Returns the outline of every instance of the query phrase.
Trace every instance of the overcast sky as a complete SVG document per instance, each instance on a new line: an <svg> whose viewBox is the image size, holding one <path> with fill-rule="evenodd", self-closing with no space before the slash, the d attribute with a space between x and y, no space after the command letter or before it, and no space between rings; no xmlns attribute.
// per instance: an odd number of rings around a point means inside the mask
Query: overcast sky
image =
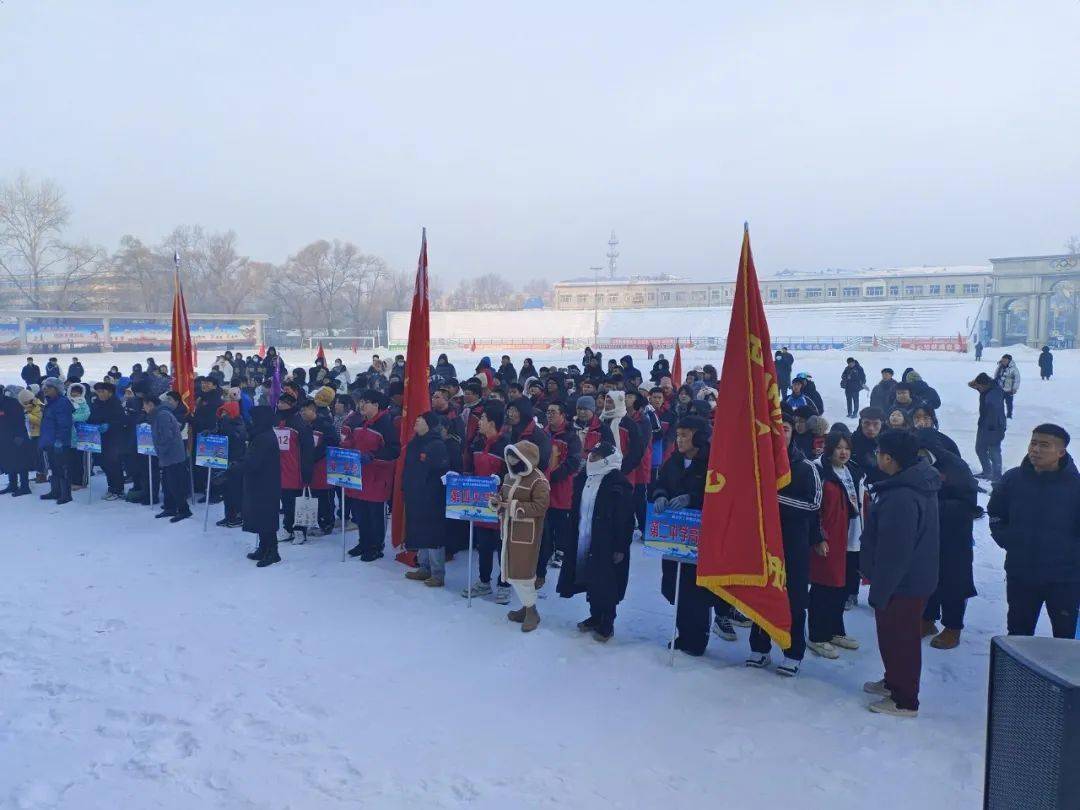
<svg viewBox="0 0 1080 810"><path fill-rule="evenodd" d="M72 231L112 247L125 232L155 242L179 223L236 230L244 253L278 262L313 238L349 238L402 270L415 266L421 224L429 228L431 271L447 280L492 271L514 279L571 277L603 262L609 231L618 231L621 271L729 279L735 272L743 219L749 220L759 270L982 263L990 256L1057 253L1080 226L1080 6L1077 0L938 2L522 2L369 3L352 0L139 2L6 0L0 5L0 178L25 170L61 183L75 212Z"/></svg>

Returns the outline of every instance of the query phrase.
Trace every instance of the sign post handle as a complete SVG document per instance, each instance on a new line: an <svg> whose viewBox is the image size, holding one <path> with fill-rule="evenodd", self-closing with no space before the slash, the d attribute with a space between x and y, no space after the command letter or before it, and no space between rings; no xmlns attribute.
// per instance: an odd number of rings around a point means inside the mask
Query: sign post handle
<svg viewBox="0 0 1080 810"><path fill-rule="evenodd" d="M472 566L474 539L474 521L469 520L469 544L467 562L467 606L471 609L472 597Z"/></svg>
<svg viewBox="0 0 1080 810"><path fill-rule="evenodd" d="M147 453L148 473L146 487L147 493L148 505L152 510L154 505L153 502L154 489L153 485L152 466L152 456Z"/></svg>
<svg viewBox="0 0 1080 810"><path fill-rule="evenodd" d="M212 467L207 467L207 475L205 499L206 507L204 513L204 534L208 529L208 518L210 509L211 493L211 480Z"/></svg>
<svg viewBox="0 0 1080 810"><path fill-rule="evenodd" d="M347 518L347 504L344 485L342 484L340 488L341 500L341 525L342 547L342 563L347 560L346 520Z"/></svg>
<svg viewBox="0 0 1080 810"><path fill-rule="evenodd" d="M677 618L679 605L681 578L683 564L680 560L677 565L676 586L675 592L673 624L670 645L670 666L675 667L675 653L676 649L675 644L677 636Z"/></svg>
<svg viewBox="0 0 1080 810"><path fill-rule="evenodd" d="M86 476L87 502L92 504L91 472L92 470L92 463L91 459L92 455L90 451L86 451L85 456Z"/></svg>

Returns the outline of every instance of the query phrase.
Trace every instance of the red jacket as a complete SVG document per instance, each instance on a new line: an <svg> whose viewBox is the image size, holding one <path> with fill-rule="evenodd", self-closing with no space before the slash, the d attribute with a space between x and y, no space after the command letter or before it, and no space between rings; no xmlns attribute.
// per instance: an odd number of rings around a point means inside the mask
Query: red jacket
<svg viewBox="0 0 1080 810"><path fill-rule="evenodd" d="M844 486L835 480L824 480L820 516L822 534L829 547L828 555L824 558L812 549L810 555L810 581L814 584L836 587L844 586L846 579L846 563L849 521L848 500Z"/></svg>
<svg viewBox="0 0 1080 810"><path fill-rule="evenodd" d="M369 454L371 458L362 463L363 490L345 489L346 497L369 502L385 502L389 500L393 489L396 459L400 453L400 439L394 428L393 420L388 410L378 412L372 419L364 421L360 427L342 427L341 447L357 450L364 454Z"/></svg>
<svg viewBox="0 0 1080 810"><path fill-rule="evenodd" d="M581 469L581 442L568 421L561 431L554 431L550 427L546 429L551 438L552 450L550 462L545 472L550 484L550 497L549 508L570 510L572 504L574 481L574 477Z"/></svg>
<svg viewBox="0 0 1080 810"><path fill-rule="evenodd" d="M479 434L474 441L471 454L472 458L473 474L477 476L484 476L497 475L501 479L506 470L503 452L507 443L506 437L501 432L489 439ZM476 526L494 529L499 527L498 520L490 523L482 522L476 522Z"/></svg>

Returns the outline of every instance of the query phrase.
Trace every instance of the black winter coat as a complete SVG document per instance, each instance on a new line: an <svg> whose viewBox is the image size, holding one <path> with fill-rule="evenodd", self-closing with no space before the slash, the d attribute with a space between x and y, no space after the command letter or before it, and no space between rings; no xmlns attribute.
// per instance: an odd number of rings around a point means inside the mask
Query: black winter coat
<svg viewBox="0 0 1080 810"><path fill-rule="evenodd" d="M410 550L443 548L445 541L445 486L440 479L449 471L450 461L446 446L440 435L431 430L423 436L416 435L406 444L402 484L405 512L405 546Z"/></svg>
<svg viewBox="0 0 1080 810"><path fill-rule="evenodd" d="M42 377L40 369L36 364L28 363L21 369L21 377L28 387L33 384L41 385Z"/></svg>
<svg viewBox="0 0 1080 810"><path fill-rule="evenodd" d="M879 408L887 414L895 399L895 389L898 383L895 379L879 381L871 391L870 400L870 406Z"/></svg>
<svg viewBox="0 0 1080 810"><path fill-rule="evenodd" d="M87 421L91 424L108 425L108 429L101 434L102 456L111 459L118 459L124 445L124 431L127 421L127 416L123 405L119 399L114 395L107 400L95 399L90 403L90 414Z"/></svg>
<svg viewBox="0 0 1080 810"><path fill-rule="evenodd" d="M871 582L869 598L870 605L876 609L885 609L894 595L928 597L937 589L939 574L939 518L938 493L942 486L939 474L923 459L914 465L870 486L873 498L861 537L860 570Z"/></svg>
<svg viewBox="0 0 1080 810"><path fill-rule="evenodd" d="M234 469L239 470L245 458L248 439L248 433L245 423L241 417L234 418L223 414L219 419L216 429L216 434L226 436L228 440L228 461L230 470Z"/></svg>
<svg viewBox="0 0 1080 810"><path fill-rule="evenodd" d="M1010 578L1029 583L1049 583L1080 582L1080 476L1072 458L1066 453L1057 471L1038 473L1026 457L1019 467L1008 470L994 487L988 505L991 535L996 543L1006 550L1005 571Z"/></svg>
<svg viewBox="0 0 1080 810"><path fill-rule="evenodd" d="M776 369L779 384L781 388L790 388L791 377L794 361L793 355L789 352L780 350L776 352L774 356L774 362ZM682 381L676 381L678 384Z"/></svg>
<svg viewBox="0 0 1080 810"><path fill-rule="evenodd" d="M242 502L243 530L254 534L277 532L279 525L279 510L281 493L280 453L277 438L274 432L275 412L267 406L256 406L251 412L250 439L243 464L243 493Z"/></svg>
<svg viewBox="0 0 1080 810"><path fill-rule="evenodd" d="M602 606L618 604L624 598L629 576L629 553L634 527L633 487L621 472L613 470L604 475L597 493L592 522L592 538L581 583L577 583L577 555L582 495L587 476L582 474L575 477L568 538L557 589L561 597L569 598L578 593L587 592L589 601ZM614 563L614 553L623 553L625 558L619 563Z"/></svg>
<svg viewBox="0 0 1080 810"><path fill-rule="evenodd" d="M866 377L864 369L856 362L853 366L845 368L841 376L841 387L848 392L853 392L861 390L866 384Z"/></svg>
<svg viewBox="0 0 1080 810"><path fill-rule="evenodd" d="M852 461L857 464L866 475L868 484L884 479L885 474L880 471L877 464L876 455L878 443L876 438L872 439L866 436L862 431L860 426L852 435Z"/></svg>
<svg viewBox="0 0 1080 810"><path fill-rule="evenodd" d="M1038 357L1038 363L1042 377L1050 377L1053 373L1053 354L1047 350L1043 350Z"/></svg>
<svg viewBox="0 0 1080 810"><path fill-rule="evenodd" d="M966 463L956 454L940 447L932 450L935 465L943 484L938 492L939 520L939 579L936 593L943 600L967 599L977 594L973 579L973 521L983 513L977 502L978 484Z"/></svg>
<svg viewBox="0 0 1080 810"><path fill-rule="evenodd" d="M1007 424L1003 391L995 381L985 392L980 392L979 399L979 407L978 430L987 434L999 436L1003 439Z"/></svg>
<svg viewBox="0 0 1080 810"><path fill-rule="evenodd" d="M85 372L82 364L78 362L75 362L69 365L67 380L81 381Z"/></svg>
<svg viewBox="0 0 1080 810"><path fill-rule="evenodd" d="M34 468L36 444L31 442L27 433L24 409L17 399L8 396L0 389L0 471L10 474L18 472L26 472Z"/></svg>
<svg viewBox="0 0 1080 810"><path fill-rule="evenodd" d="M191 421L195 434L206 433L212 433L216 428L218 408L222 405L222 397L220 389L214 388L208 393L200 392L197 397L193 415Z"/></svg>
<svg viewBox="0 0 1080 810"><path fill-rule="evenodd" d="M779 510L785 558L788 588L807 588L809 584L810 547L821 542L820 510L823 488L818 466L808 460L795 444L790 444L788 450L791 478L790 483L778 492Z"/></svg>

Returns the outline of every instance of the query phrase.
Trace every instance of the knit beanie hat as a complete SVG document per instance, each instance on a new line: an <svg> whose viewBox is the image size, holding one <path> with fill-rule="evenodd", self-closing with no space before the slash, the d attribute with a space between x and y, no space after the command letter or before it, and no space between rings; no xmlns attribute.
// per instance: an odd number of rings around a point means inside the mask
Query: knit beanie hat
<svg viewBox="0 0 1080 810"><path fill-rule="evenodd" d="M334 402L336 394L334 390L328 386L323 386L315 392L313 398L317 406L322 407L330 407Z"/></svg>

